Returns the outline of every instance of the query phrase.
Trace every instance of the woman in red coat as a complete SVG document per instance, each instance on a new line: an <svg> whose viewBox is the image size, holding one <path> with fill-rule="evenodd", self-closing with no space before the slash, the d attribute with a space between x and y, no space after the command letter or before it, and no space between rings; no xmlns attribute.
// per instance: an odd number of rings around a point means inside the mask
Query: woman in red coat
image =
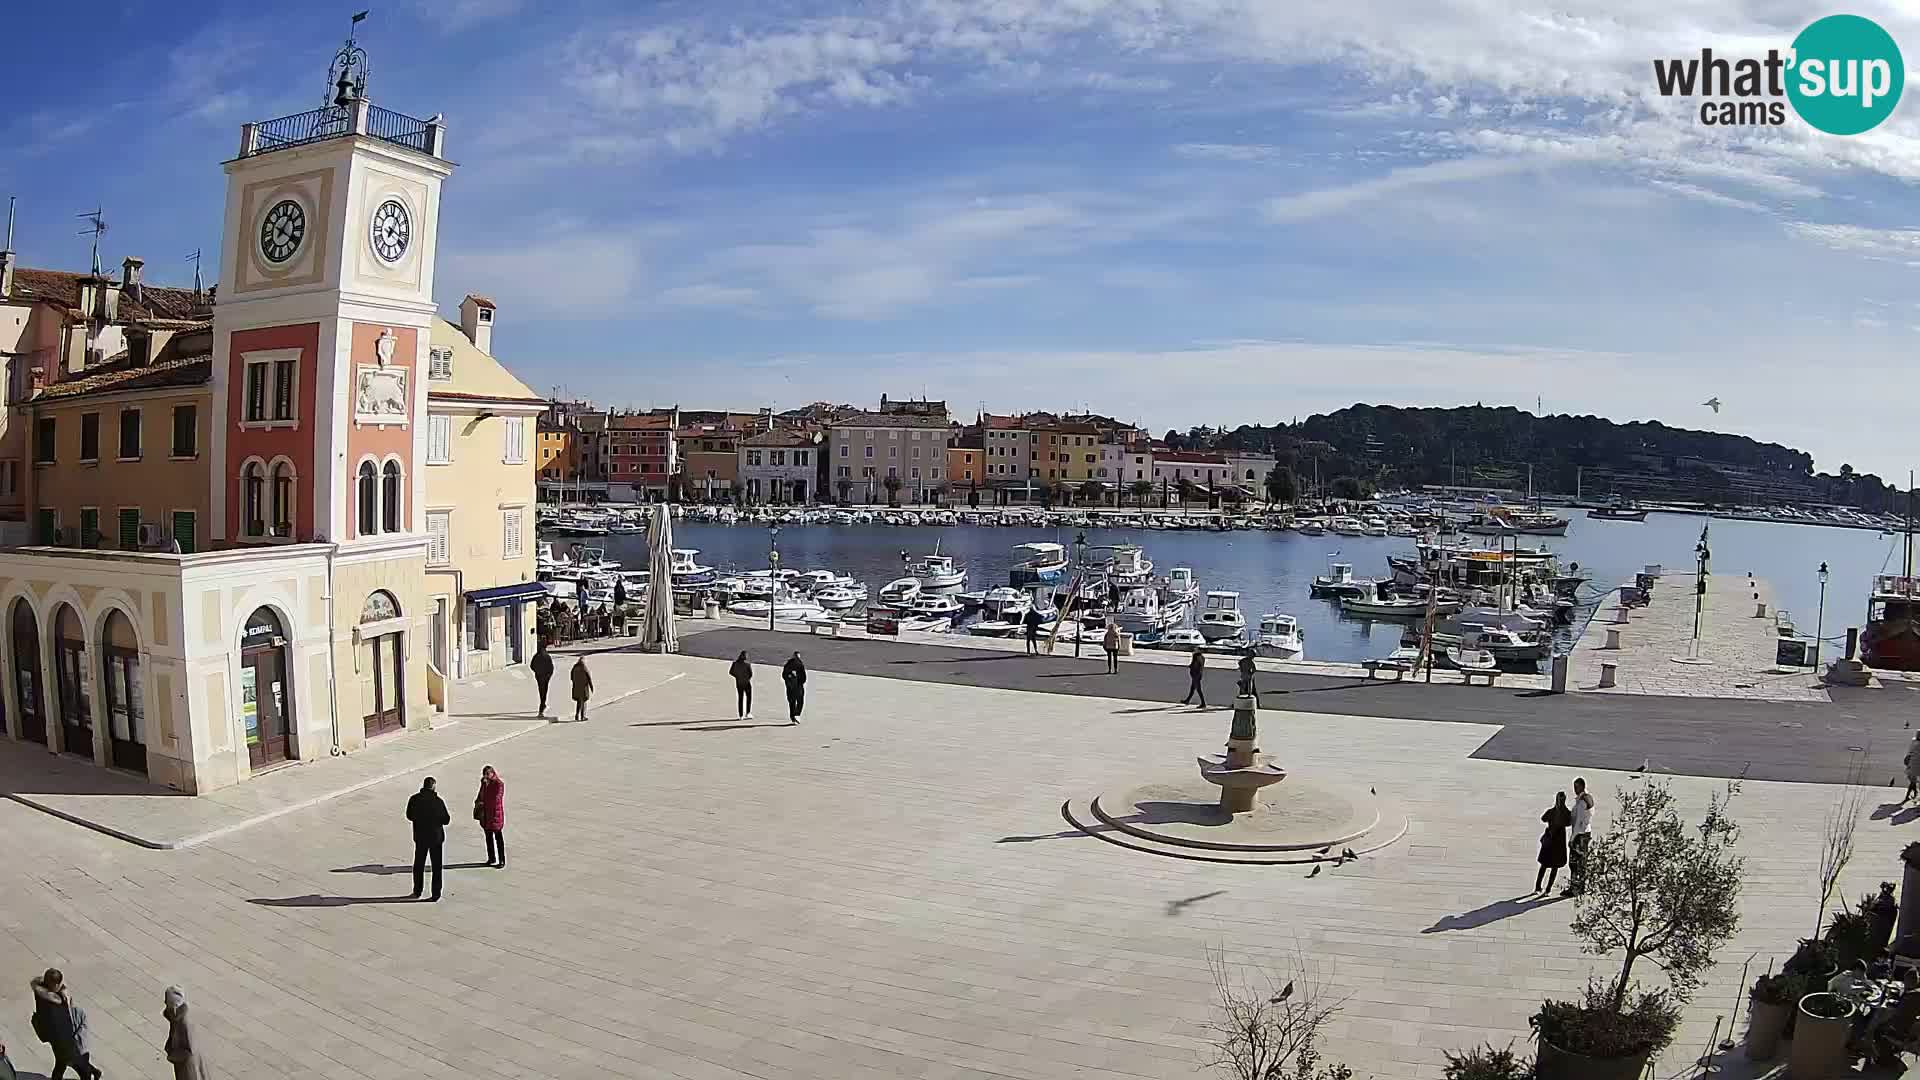
<svg viewBox="0 0 1920 1080"><path fill-rule="evenodd" d="M491 765L483 767L479 789L474 804L474 817L481 825L485 835L489 866L504 868L506 848L503 833L505 821L504 783Z"/></svg>

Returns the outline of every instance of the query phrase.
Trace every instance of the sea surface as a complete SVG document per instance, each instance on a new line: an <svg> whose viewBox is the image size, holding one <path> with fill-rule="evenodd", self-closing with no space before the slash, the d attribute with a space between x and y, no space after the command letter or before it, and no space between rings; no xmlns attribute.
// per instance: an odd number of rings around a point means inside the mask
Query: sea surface
<svg viewBox="0 0 1920 1080"><path fill-rule="evenodd" d="M1742 580L1750 572L1772 584L1777 605L1789 611L1803 637L1814 634L1821 595L1818 569L1824 561L1830 569L1824 608L1824 636L1837 641L1863 621L1873 574L1900 572L1902 539L1871 531L1654 513L1641 523L1590 520L1582 510L1568 510L1573 522L1565 537L1524 537L1523 544L1547 546L1593 579L1584 597L1631 580L1648 563L1691 573L1702 528L1707 525L1711 576ZM1308 584L1333 561L1352 562L1358 577L1388 577L1387 554L1412 554L1412 539L1310 536L1287 531L1122 530L1085 529L1089 545L1140 544L1160 576L1173 567L1192 567L1202 590L1236 590L1251 628L1265 612L1291 613L1303 626L1308 660L1353 661L1384 655L1398 646L1402 626L1392 621L1346 619L1334 603L1308 597ZM917 557L938 550L967 567L969 591L1006 584L1010 548L1026 541L1057 541L1070 547L1080 530L985 526L781 525L776 533L765 525L722 525L676 521L673 546L700 550L700 561L729 571L766 568L770 539L778 544L782 566L800 570L826 568L850 574L875 591L900 574L902 551ZM645 535L621 535L586 539L632 569L646 566ZM554 536L557 548L570 541Z"/></svg>

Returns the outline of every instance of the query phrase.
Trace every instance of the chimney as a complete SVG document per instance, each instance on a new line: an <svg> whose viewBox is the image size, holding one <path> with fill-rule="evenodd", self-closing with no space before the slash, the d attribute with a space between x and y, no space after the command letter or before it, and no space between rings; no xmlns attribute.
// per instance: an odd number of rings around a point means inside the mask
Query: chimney
<svg viewBox="0 0 1920 1080"><path fill-rule="evenodd" d="M496 308L492 300L485 297L469 294L463 300L460 306L462 332L481 351L491 356L491 336Z"/></svg>
<svg viewBox="0 0 1920 1080"><path fill-rule="evenodd" d="M143 302L142 272L145 261L141 258L129 256L123 260L123 268L122 287L124 295L136 303Z"/></svg>

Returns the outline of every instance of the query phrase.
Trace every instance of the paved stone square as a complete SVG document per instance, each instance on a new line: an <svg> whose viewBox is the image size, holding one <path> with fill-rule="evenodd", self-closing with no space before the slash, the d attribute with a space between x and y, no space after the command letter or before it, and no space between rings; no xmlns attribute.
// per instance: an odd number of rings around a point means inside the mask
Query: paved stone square
<svg viewBox="0 0 1920 1080"><path fill-rule="evenodd" d="M1740 574L1709 574L1698 643L1694 639L1696 574L1668 572L1656 581L1649 605L1628 611L1626 623L1617 622L1618 595L1607 596L1570 655L1570 688L1586 692L1824 703L1831 700L1814 670L1783 668L1777 664L1775 608L1769 583ZM1617 684L1610 688L1599 687L1602 662L1617 663ZM1620 644L1616 650L1604 647L1608 630L1619 630ZM1702 663L1677 663L1675 657L1698 658ZM1755 614L1764 603L1766 616Z"/></svg>
<svg viewBox="0 0 1920 1080"><path fill-rule="evenodd" d="M1291 769L1391 791L1413 818L1408 836L1374 856L1309 878L1301 867L1230 867L1136 854L1076 833L1059 816L1062 801L1138 777L1182 776L1224 740L1228 717L1150 703L815 672L804 726L787 727L775 668L759 669L757 720L738 724L724 661L622 654L594 657L596 678L648 689L596 711L587 725L555 724L434 767L454 817L446 900L408 904L410 843L401 809L418 782L413 773L177 851L145 850L0 800L0 855L9 871L0 906L0 963L19 995L0 1028L23 1071L49 1064L27 1028L27 975L59 965L94 1018L96 1059L111 1077L162 1077L160 991L178 981L193 995L200 1034L225 1075L296 1080L348 1077L938 1078L1196 1077L1210 995L1208 948L1257 964L1301 948L1345 1004L1326 1050L1366 1077L1436 1077L1443 1049L1525 1039L1527 1017L1545 994L1573 994L1593 966L1567 932L1570 903L1512 904L1532 887L1539 815L1573 770L1470 758L1494 726L1263 711L1261 744ZM1669 1076L1694 1057L1735 1002L1742 962L1775 963L1813 926L1819 831L1835 787L1750 781L1736 805L1749 864L1742 928L1659 1073ZM481 764L495 764L508 784L509 869L488 870L466 810ZM1841 893L1855 897L1894 872L1909 814L1868 821ZM1606 815L1622 775L1585 770ZM1678 777L1674 786L1695 806L1722 782Z"/></svg>

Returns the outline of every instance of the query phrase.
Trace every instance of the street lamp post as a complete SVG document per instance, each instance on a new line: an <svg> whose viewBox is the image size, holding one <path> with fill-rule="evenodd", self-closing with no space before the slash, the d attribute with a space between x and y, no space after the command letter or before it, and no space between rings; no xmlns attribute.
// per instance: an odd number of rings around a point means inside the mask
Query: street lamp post
<svg viewBox="0 0 1920 1080"><path fill-rule="evenodd" d="M1816 670L1820 667L1820 654L1822 642L1824 615L1824 601L1829 579L1829 566L1823 561L1820 565L1817 573L1820 586L1820 593L1815 636L1813 665Z"/></svg>
<svg viewBox="0 0 1920 1080"><path fill-rule="evenodd" d="M779 584L778 570L780 558L777 548L777 537L779 529L776 524L769 529L769 587L768 596L769 612L768 629L773 631Z"/></svg>
<svg viewBox="0 0 1920 1080"><path fill-rule="evenodd" d="M1064 620L1070 616L1083 588L1086 571L1086 552L1088 545L1086 534L1082 531L1077 533L1074 543L1075 553L1075 573L1069 577L1069 594L1065 604L1056 620ZM1075 657L1080 659L1082 646L1082 635L1076 627L1074 638Z"/></svg>

